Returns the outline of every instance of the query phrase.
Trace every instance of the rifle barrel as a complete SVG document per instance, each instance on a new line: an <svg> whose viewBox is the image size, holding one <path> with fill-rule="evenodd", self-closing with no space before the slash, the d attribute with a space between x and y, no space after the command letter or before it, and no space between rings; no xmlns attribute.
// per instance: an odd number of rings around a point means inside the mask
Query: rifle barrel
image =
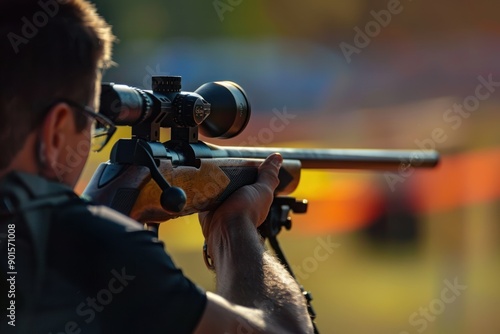
<svg viewBox="0 0 500 334"><path fill-rule="evenodd" d="M220 146L208 144L214 157L265 158L271 154L278 152L286 159L300 160L303 168L314 169L357 169L380 170L388 170L405 169L410 167L421 168L431 168L436 166L439 161L439 153L434 150L395 150L373 149L330 149L288 148L250 147Z"/></svg>

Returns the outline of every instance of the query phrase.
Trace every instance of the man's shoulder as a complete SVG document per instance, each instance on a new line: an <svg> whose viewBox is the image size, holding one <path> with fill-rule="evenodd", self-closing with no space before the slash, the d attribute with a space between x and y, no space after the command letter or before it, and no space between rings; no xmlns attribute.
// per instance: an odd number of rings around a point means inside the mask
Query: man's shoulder
<svg viewBox="0 0 500 334"><path fill-rule="evenodd" d="M143 225L127 216L116 211L108 207L100 205L96 205L90 202L82 200L64 206L54 207L52 221L54 230L59 230L57 234L66 236L67 238L85 240L92 243L114 245L114 246L135 244L140 241L145 242L151 242L155 244L163 244L158 238L149 231L144 229Z"/></svg>
<svg viewBox="0 0 500 334"><path fill-rule="evenodd" d="M106 224L120 228L128 232L133 232L143 230L143 228L141 224L127 216L106 206L92 204L88 202L82 201L80 204L73 207L68 207L60 213L61 218L75 220L87 224Z"/></svg>

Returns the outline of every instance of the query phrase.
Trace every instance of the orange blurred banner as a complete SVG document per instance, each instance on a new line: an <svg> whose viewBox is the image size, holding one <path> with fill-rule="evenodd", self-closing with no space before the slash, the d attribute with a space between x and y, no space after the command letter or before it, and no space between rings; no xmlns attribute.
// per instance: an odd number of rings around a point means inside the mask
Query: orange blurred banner
<svg viewBox="0 0 500 334"><path fill-rule="evenodd" d="M393 188L396 192L394 196L407 196L409 208L417 214L430 214L452 210L463 206L481 203L486 203L500 198L500 148L492 148L479 151L443 156L438 167L427 170L418 170L402 182L396 183ZM367 225L383 212L385 203L390 196L391 188L388 183L381 182L374 177L373 179L346 179L340 185L333 183L322 183L323 190L310 201L309 209L307 215L294 215L294 231L301 233L322 234L356 230Z"/></svg>

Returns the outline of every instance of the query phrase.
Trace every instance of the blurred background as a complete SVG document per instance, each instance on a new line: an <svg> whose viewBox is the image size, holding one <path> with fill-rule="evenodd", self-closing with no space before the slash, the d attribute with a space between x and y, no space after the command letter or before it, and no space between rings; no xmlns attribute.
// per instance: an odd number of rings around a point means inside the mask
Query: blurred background
<svg viewBox="0 0 500 334"><path fill-rule="evenodd" d="M500 2L484 0L399 1L357 0L268 1L256 0L173 1L169 0L94 0L99 11L110 23L120 40L115 49L116 66L106 72L104 80L150 89L152 75L181 75L184 90L192 91L208 81L229 80L239 83L250 97L253 114L247 129L232 140L206 140L221 145L248 145L251 141L258 146L406 149L436 148L443 156L437 169L416 171L410 175L352 171L303 171L299 189L292 195L310 200L308 214L293 216L293 227L279 236L285 252L301 283L312 293L320 333L500 333L500 260L500 112ZM214 279L203 263L201 252L203 240L195 215L162 224L160 236L176 262L192 280L209 290L214 290ZM99 163L107 160L111 144L107 151L92 155L78 188L81 192ZM288 114L278 131L269 131L271 121L279 115ZM121 129L114 139L130 136L130 129Z"/></svg>

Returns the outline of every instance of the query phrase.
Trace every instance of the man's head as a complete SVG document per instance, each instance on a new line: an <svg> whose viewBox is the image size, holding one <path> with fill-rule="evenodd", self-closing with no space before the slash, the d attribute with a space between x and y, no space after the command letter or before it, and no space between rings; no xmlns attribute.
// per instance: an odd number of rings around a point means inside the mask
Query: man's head
<svg viewBox="0 0 500 334"><path fill-rule="evenodd" d="M111 50L114 37L109 26L96 12L94 6L83 0L1 0L0 8L0 176L13 169L37 173L49 178L56 179L73 186L81 173L89 152L91 118L79 108L69 103L56 102L62 99L71 101L79 105L97 108L100 83L100 71L111 63Z"/></svg>

